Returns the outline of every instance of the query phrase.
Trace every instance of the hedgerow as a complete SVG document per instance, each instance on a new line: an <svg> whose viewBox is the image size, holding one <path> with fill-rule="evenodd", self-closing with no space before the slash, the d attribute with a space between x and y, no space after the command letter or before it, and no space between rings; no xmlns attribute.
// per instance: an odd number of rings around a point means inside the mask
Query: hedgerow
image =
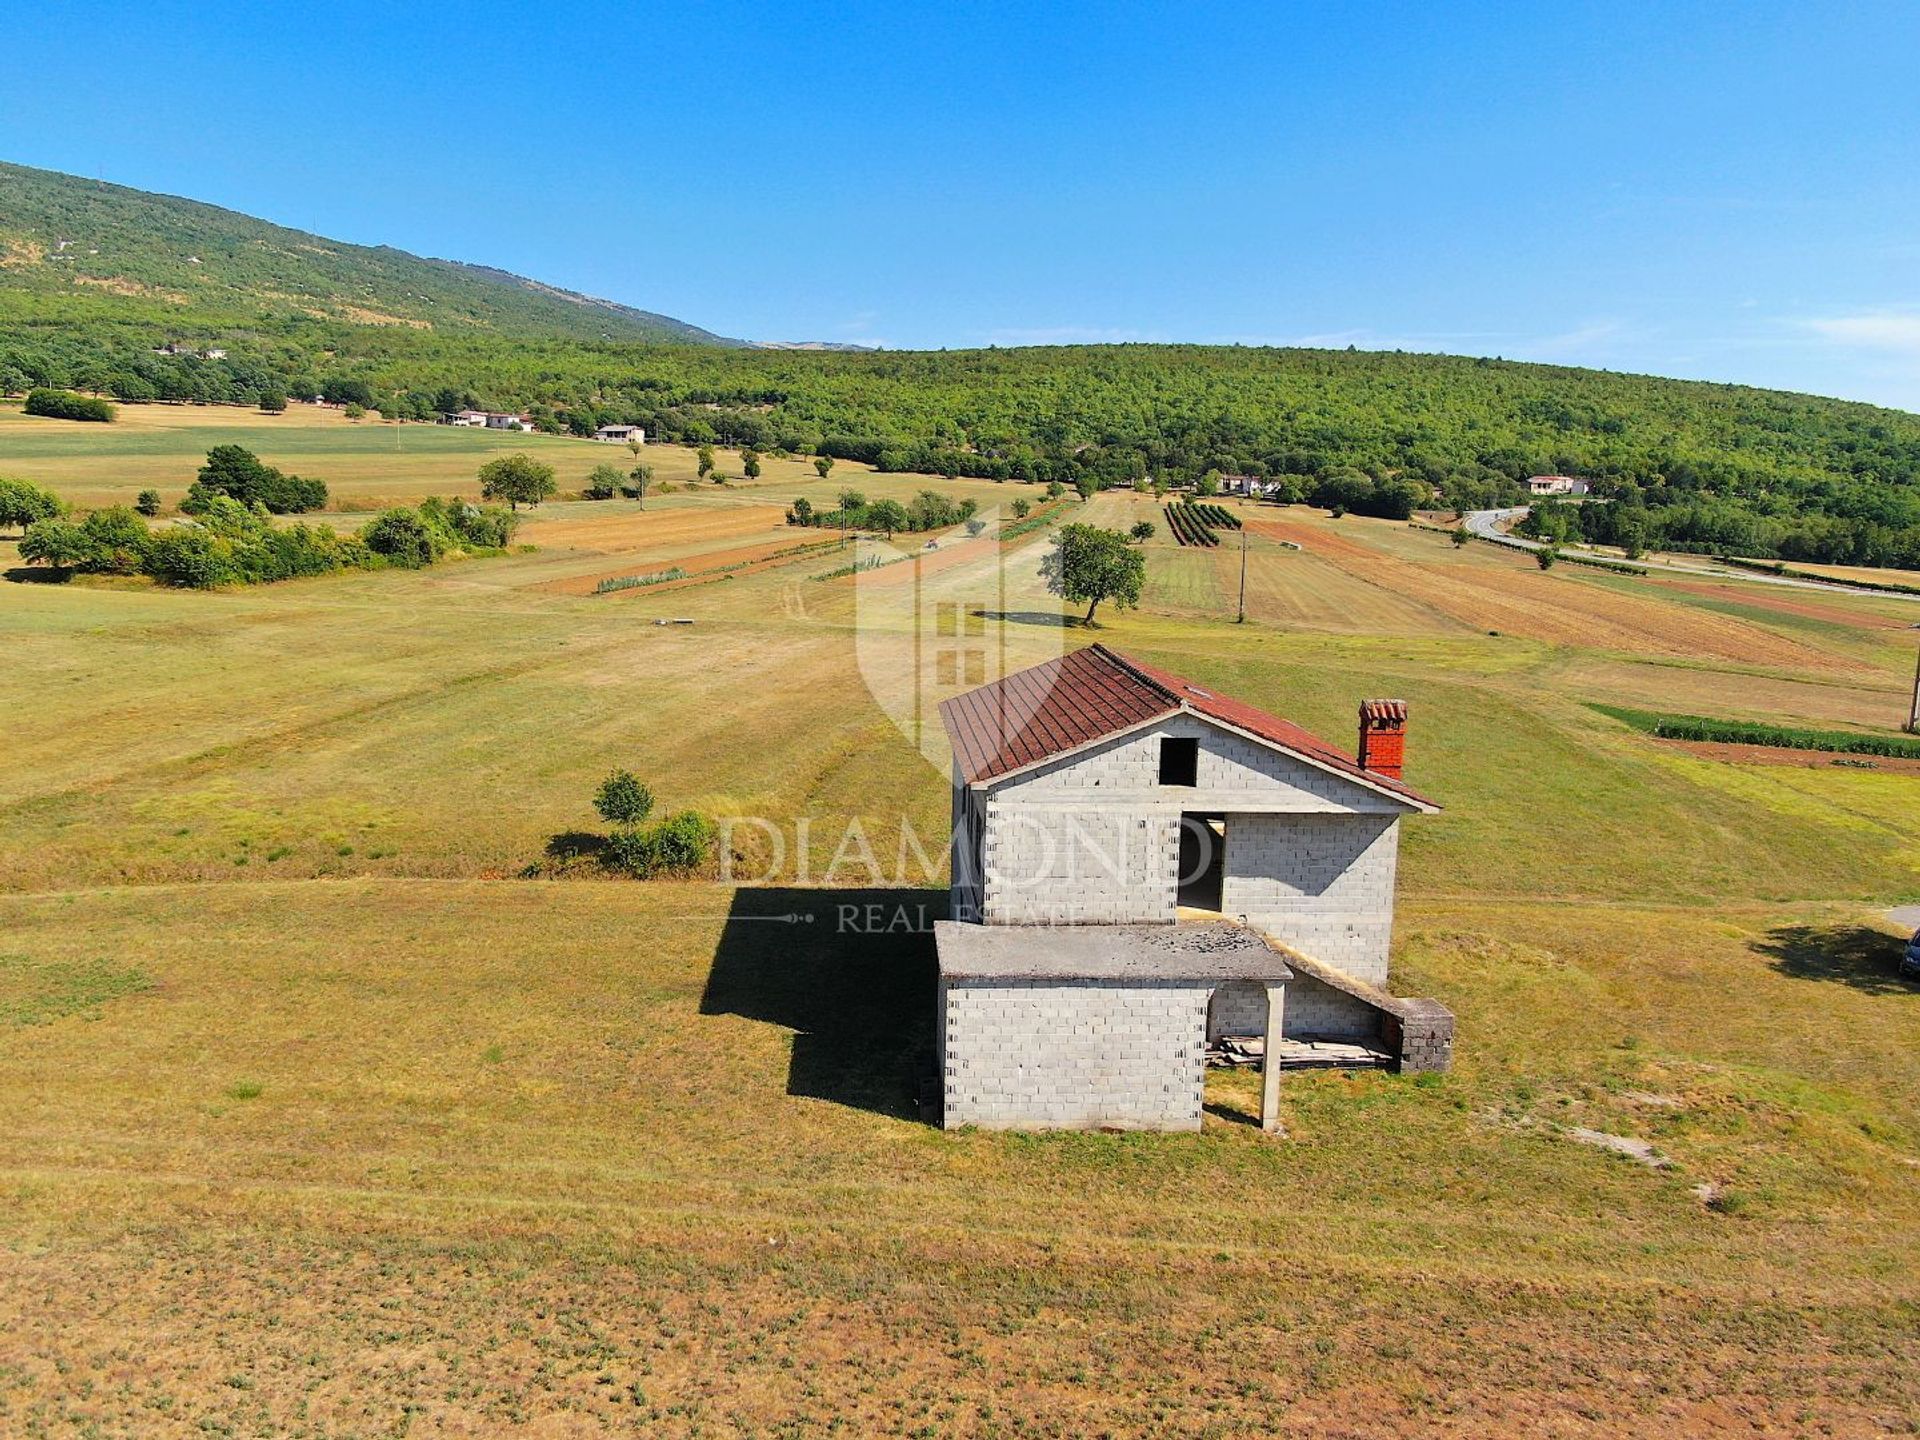
<svg viewBox="0 0 1920 1440"><path fill-rule="evenodd" d="M166 585L203 589L272 582L354 569L419 568L455 554L500 554L518 522L503 509L429 498L416 509L398 508L383 513L356 534L343 536L328 528L303 524L276 527L263 505L248 506L217 492L207 496L198 516L155 532L131 509L120 507L95 512L79 525L55 518L34 522L21 541L22 558L66 571L93 574L144 574Z"/></svg>
<svg viewBox="0 0 1920 1440"><path fill-rule="evenodd" d="M1920 737L1806 729L1763 723L1657 713L1589 701L1588 707L1657 738L1705 742L1737 743L1788 749L1871 755L1893 758L1920 758Z"/></svg>

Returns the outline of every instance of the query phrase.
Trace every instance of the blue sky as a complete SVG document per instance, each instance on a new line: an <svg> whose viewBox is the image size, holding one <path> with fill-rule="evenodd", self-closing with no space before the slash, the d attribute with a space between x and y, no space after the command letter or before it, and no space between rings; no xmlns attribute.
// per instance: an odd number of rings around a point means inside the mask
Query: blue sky
<svg viewBox="0 0 1920 1440"><path fill-rule="evenodd" d="M1914 4L1429 4L585 5L425 7L174 4L16 6L0 58L0 157L195 197L338 238L494 264L746 337L939 346L1138 339L1436 349L1775 385L1920 409L1920 12Z"/></svg>

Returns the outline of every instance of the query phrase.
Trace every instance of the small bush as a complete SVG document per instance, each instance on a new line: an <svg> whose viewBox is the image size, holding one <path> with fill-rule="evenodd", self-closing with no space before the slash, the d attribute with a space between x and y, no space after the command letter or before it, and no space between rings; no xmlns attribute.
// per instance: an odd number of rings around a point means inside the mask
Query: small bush
<svg viewBox="0 0 1920 1440"><path fill-rule="evenodd" d="M625 478L617 468L609 464L602 464L595 467L590 473L583 491L586 498L594 500L610 499L619 493Z"/></svg>
<svg viewBox="0 0 1920 1440"><path fill-rule="evenodd" d="M441 558L449 547L445 535L429 524L418 510L396 507L384 512L360 531L360 538L369 550L386 558L389 563L405 568L424 568Z"/></svg>
<svg viewBox="0 0 1920 1440"><path fill-rule="evenodd" d="M162 500L158 490L146 489L140 492L136 500L135 508L142 516L153 517L160 513L162 506Z"/></svg>
<svg viewBox="0 0 1920 1440"><path fill-rule="evenodd" d="M134 511L123 507L115 507L90 514L79 528L89 550L84 563L87 569L96 573L131 575L143 572L152 535L143 518Z"/></svg>
<svg viewBox="0 0 1920 1440"><path fill-rule="evenodd" d="M690 810L679 812L656 826L651 833L654 861L659 871L684 876L701 867L711 855L716 837L716 827L708 817Z"/></svg>

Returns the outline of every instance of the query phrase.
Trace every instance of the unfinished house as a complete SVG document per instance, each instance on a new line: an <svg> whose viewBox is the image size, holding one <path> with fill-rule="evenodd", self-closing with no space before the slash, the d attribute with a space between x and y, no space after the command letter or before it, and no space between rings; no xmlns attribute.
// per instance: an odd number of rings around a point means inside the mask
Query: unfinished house
<svg viewBox="0 0 1920 1440"><path fill-rule="evenodd" d="M954 752L952 919L937 926L944 1124L1008 1128L1199 1128L1209 1047L1217 1059L1258 1060L1265 1073L1263 1123L1273 1123L1279 1075L1288 1066L1339 1064L1442 1070L1450 1059L1453 1016L1435 1001L1398 999L1386 990L1400 819L1438 809L1401 780L1408 711L1396 700L1361 704L1357 754L1341 751L1287 721L1096 644L946 701L941 712Z"/></svg>

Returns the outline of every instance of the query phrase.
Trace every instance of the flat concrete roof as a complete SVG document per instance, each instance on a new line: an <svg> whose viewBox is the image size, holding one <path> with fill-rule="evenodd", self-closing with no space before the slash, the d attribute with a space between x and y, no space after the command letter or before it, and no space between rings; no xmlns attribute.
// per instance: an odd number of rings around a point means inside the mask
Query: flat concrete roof
<svg viewBox="0 0 1920 1440"><path fill-rule="evenodd" d="M1127 981L1166 980L1226 981L1231 980L1286 981L1294 974L1282 956L1259 933L1228 921L1172 924L1098 925L995 925L940 920L934 925L940 975L944 979L1081 979Z"/></svg>

